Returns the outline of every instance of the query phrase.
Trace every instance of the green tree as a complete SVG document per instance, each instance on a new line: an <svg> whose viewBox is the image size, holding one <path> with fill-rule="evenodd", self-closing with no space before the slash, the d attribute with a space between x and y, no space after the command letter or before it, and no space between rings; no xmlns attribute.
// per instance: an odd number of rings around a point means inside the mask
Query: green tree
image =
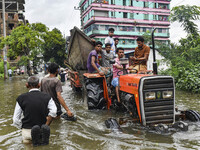
<svg viewBox="0 0 200 150"><path fill-rule="evenodd" d="M2 40L1 45L2 48L4 44L8 45L9 49L8 50L8 55L9 57L13 57L20 56L20 60L18 64L27 66L27 71L28 75L31 75L30 69L31 71L30 61L34 60L37 56L37 55L41 53L41 46L44 42L41 37L48 31L48 29L44 24L40 23L34 23L36 24L21 25L14 29L9 36Z"/></svg>
<svg viewBox="0 0 200 150"><path fill-rule="evenodd" d="M43 36L44 42L43 47L42 45L44 60L46 62L55 62L59 65L63 67L64 67L64 60L66 59L65 44L65 39L62 35L59 29L54 28L53 30L48 32L47 34Z"/></svg>
<svg viewBox="0 0 200 150"><path fill-rule="evenodd" d="M192 34L195 38L196 37L199 35L198 32L198 26L192 21L199 20L200 14L200 7L196 6L182 5L181 6L177 6L172 8L171 12L171 16L170 18L171 22L173 22L177 21L181 23L181 25L188 34Z"/></svg>

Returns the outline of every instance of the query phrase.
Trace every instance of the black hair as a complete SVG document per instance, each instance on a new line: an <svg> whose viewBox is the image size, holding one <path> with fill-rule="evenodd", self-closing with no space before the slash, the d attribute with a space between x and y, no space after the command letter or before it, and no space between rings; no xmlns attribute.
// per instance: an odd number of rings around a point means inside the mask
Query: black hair
<svg viewBox="0 0 200 150"><path fill-rule="evenodd" d="M106 43L105 46L105 47L110 46L112 45L110 43Z"/></svg>
<svg viewBox="0 0 200 150"><path fill-rule="evenodd" d="M138 37L136 41L139 41L144 42L144 38L142 37Z"/></svg>
<svg viewBox="0 0 200 150"><path fill-rule="evenodd" d="M109 28L109 32L114 32L115 31L114 28Z"/></svg>
<svg viewBox="0 0 200 150"><path fill-rule="evenodd" d="M96 43L95 41L95 46L100 45L102 46L103 45L102 42L98 41Z"/></svg>
<svg viewBox="0 0 200 150"><path fill-rule="evenodd" d="M48 67L48 69L49 73L54 74L56 73L59 67L56 63L51 63Z"/></svg>
<svg viewBox="0 0 200 150"><path fill-rule="evenodd" d="M119 42L119 38L114 38L114 41L118 40Z"/></svg>
<svg viewBox="0 0 200 150"><path fill-rule="evenodd" d="M116 52L117 54L119 50L123 50L124 52L124 48L120 47L118 48L117 48Z"/></svg>
<svg viewBox="0 0 200 150"><path fill-rule="evenodd" d="M35 76L30 76L28 79L27 84L28 82L29 87L37 87L39 83L39 78Z"/></svg>

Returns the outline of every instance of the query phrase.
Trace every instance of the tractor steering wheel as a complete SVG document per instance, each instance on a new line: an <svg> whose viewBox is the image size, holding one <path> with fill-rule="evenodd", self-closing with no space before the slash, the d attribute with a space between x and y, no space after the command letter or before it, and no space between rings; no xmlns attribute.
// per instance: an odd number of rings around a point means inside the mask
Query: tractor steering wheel
<svg viewBox="0 0 200 150"><path fill-rule="evenodd" d="M138 72L138 70L137 69L134 69L130 70L130 73L134 73L137 74ZM134 72L131 71L135 70L134 71Z"/></svg>
<svg viewBox="0 0 200 150"><path fill-rule="evenodd" d="M124 70L121 70L117 72L117 76L121 76L118 74Z"/></svg>

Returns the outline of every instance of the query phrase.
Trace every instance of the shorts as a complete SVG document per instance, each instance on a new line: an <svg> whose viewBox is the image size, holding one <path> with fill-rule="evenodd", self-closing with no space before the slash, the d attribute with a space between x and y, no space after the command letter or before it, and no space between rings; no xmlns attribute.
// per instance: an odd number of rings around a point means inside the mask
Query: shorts
<svg viewBox="0 0 200 150"><path fill-rule="evenodd" d="M31 129L28 129L22 128L22 142L26 144L31 143L32 139L31 134Z"/></svg>
<svg viewBox="0 0 200 150"><path fill-rule="evenodd" d="M113 79L111 83L111 85L115 87L119 86L119 77L117 77Z"/></svg>
<svg viewBox="0 0 200 150"><path fill-rule="evenodd" d="M133 67L134 66L130 66L134 68L132 69L136 69L138 71L146 71L147 70L147 66L145 65L139 64L141 65L137 65ZM130 72L132 72L131 70ZM134 73L134 70L133 71Z"/></svg>

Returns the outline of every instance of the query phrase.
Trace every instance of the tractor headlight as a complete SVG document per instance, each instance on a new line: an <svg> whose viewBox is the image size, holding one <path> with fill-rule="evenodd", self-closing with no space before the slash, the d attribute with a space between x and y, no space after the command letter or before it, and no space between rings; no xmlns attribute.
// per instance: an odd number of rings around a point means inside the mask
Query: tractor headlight
<svg viewBox="0 0 200 150"><path fill-rule="evenodd" d="M165 99L174 97L173 96L173 91L163 91L162 93L162 97Z"/></svg>
<svg viewBox="0 0 200 150"><path fill-rule="evenodd" d="M146 92L145 95L145 100L155 100L156 98L156 93L154 92Z"/></svg>

